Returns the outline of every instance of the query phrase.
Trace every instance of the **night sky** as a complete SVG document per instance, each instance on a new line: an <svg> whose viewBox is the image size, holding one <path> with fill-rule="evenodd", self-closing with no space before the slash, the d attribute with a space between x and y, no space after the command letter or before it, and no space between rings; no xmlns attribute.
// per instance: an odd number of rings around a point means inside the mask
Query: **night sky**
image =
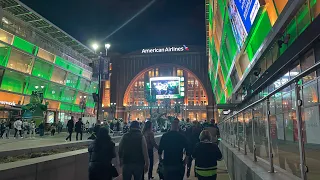
<svg viewBox="0 0 320 180"><path fill-rule="evenodd" d="M144 48L156 46L181 44L205 46L205 0L158 0L141 14L123 28L106 40L112 44L112 51L126 53ZM95 40L102 40L134 15L141 9L148 4L152 0L20 0L25 4L84 44L88 46Z"/></svg>

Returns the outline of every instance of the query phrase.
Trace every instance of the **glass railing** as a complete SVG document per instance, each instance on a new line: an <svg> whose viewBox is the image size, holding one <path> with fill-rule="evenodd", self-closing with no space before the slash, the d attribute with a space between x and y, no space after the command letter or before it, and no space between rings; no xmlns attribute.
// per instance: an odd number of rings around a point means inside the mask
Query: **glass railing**
<svg viewBox="0 0 320 180"><path fill-rule="evenodd" d="M320 77L316 78L311 78L310 74L320 70L320 61L300 74L288 81L277 89L254 102L244 108L234 112L223 119L219 124L222 140L245 154L250 153L254 160L265 162L270 166L270 172L275 172L275 167L280 168L302 179L315 180L320 179L320 107L319 99L320 95Z"/></svg>

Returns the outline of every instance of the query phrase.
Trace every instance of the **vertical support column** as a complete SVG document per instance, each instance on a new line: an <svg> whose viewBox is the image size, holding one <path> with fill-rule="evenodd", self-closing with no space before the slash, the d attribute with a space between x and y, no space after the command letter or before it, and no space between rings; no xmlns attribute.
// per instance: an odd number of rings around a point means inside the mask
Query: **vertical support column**
<svg viewBox="0 0 320 180"><path fill-rule="evenodd" d="M299 150L300 160L300 168L301 178L302 180L306 180L307 178L307 168L305 158L305 151L303 139L303 128L302 130L303 125L301 112L302 102L300 95L301 88L298 83L297 81L295 84L296 106L296 112L298 131Z"/></svg>
<svg viewBox="0 0 320 180"><path fill-rule="evenodd" d="M214 117L214 106L208 106L210 105L206 106L207 120L209 122L211 118L212 120ZM216 119L216 124L218 122L216 118L215 121Z"/></svg>
<svg viewBox="0 0 320 180"><path fill-rule="evenodd" d="M243 117L242 115L243 119L243 129L244 143L244 154L247 155L247 144L246 129L246 123L245 114L247 113L243 113Z"/></svg>
<svg viewBox="0 0 320 180"><path fill-rule="evenodd" d="M251 110L252 118L252 134L253 148L253 154L254 162L257 162L256 149L256 147L254 135L255 130L254 121L254 109Z"/></svg>
<svg viewBox="0 0 320 180"><path fill-rule="evenodd" d="M267 123L267 127L268 143L269 155L270 167L270 171L268 172L273 173L274 173L273 155L272 148L272 143L270 129L271 129L270 116L270 102L269 97L266 101L266 111Z"/></svg>
<svg viewBox="0 0 320 180"><path fill-rule="evenodd" d="M237 125L237 130L236 135L236 139L238 150L239 152L240 150L240 143L239 130L239 121L238 114L236 118L237 122L236 121Z"/></svg>

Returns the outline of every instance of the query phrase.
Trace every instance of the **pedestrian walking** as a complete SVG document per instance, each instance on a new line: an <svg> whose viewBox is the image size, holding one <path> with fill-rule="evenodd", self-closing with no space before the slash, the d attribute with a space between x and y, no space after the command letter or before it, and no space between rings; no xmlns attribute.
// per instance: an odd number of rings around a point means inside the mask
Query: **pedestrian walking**
<svg viewBox="0 0 320 180"><path fill-rule="evenodd" d="M159 150L158 150L160 162L163 162L164 174L164 179L167 180L183 180L183 179L185 172L185 167L187 162L190 155L190 151L189 146L187 139L184 134L180 133L179 130L180 128L179 123L179 119L175 118L172 123L171 126L171 131L168 132L164 134L161 138L159 146ZM185 159L183 159L184 153L185 150L186 154ZM163 155L163 160L162 157L162 153Z"/></svg>
<svg viewBox="0 0 320 180"><path fill-rule="evenodd" d="M6 126L6 122L7 121L3 120L1 121L0 122L0 139L1 137L2 139L5 132Z"/></svg>
<svg viewBox="0 0 320 180"><path fill-rule="evenodd" d="M82 121L82 118L79 118L75 125L76 137L77 142L78 140L78 136L80 133L80 140L82 140L83 131L83 127L84 125Z"/></svg>
<svg viewBox="0 0 320 180"><path fill-rule="evenodd" d="M6 134L6 138L9 139L10 135L10 120L4 120L3 124L4 128L4 132L1 134L1 138L3 138L3 135Z"/></svg>
<svg viewBox="0 0 320 180"><path fill-rule="evenodd" d="M210 122L207 126L206 128L205 126L205 130L208 130L210 132L211 136L211 141L214 143L218 143L218 139L220 138L220 132L218 127L215 123L215 120L213 119L212 118Z"/></svg>
<svg viewBox="0 0 320 180"><path fill-rule="evenodd" d="M88 149L89 153L89 180L112 180L113 177L117 177L118 173L115 167L111 164L112 160L112 159L116 157L115 148L115 144L112 140L107 129L103 128L101 128L98 133L97 138L90 144Z"/></svg>
<svg viewBox="0 0 320 180"><path fill-rule="evenodd" d="M30 126L30 131L29 135L30 139L33 138L35 138L36 133L35 129L36 131L36 126L35 121L31 121Z"/></svg>
<svg viewBox="0 0 320 180"><path fill-rule="evenodd" d="M200 137L199 136L200 141L196 146L192 155L192 156L195 160L195 169L196 175L199 180L216 180L217 176L217 161L221 159L222 157L221 151L219 149L217 144L212 142L212 137L209 131L205 130L201 132Z"/></svg>
<svg viewBox="0 0 320 180"><path fill-rule="evenodd" d="M57 125L57 130L59 135L62 131L63 125L61 121L59 121Z"/></svg>
<svg viewBox="0 0 320 180"><path fill-rule="evenodd" d="M50 128L51 130L51 136L54 136L57 128L56 123L52 123Z"/></svg>
<svg viewBox="0 0 320 180"><path fill-rule="evenodd" d="M66 139L67 142L69 140L70 142L72 138L72 134L74 126L74 118L72 115L71 118L68 122L67 125L67 129L69 134Z"/></svg>
<svg viewBox="0 0 320 180"><path fill-rule="evenodd" d="M123 135L119 145L119 152L120 164L122 167L122 172L123 180L131 180L132 176L134 177L134 180L140 180L143 176L144 172L147 172L149 167L149 160L148 155L147 144L145 138L142 133L140 129L139 122L135 121L134 120L131 124L129 132Z"/></svg>
<svg viewBox="0 0 320 180"><path fill-rule="evenodd" d="M154 133L152 130L152 123L151 121L147 121L145 124L143 131L143 134L146 140L148 151L149 160L150 164L148 174L148 180L155 178L152 176L154 160L154 148L157 149L158 149L158 144L155 142Z"/></svg>
<svg viewBox="0 0 320 180"><path fill-rule="evenodd" d="M23 129L23 137L26 138L27 138L28 134L30 130L30 126L28 120L24 120L23 123L23 127L22 125Z"/></svg>
<svg viewBox="0 0 320 180"><path fill-rule="evenodd" d="M17 138L17 134L19 131L20 138L24 138L22 136L22 124L23 124L21 120L19 119L18 119L14 122L14 126L15 132L14 137Z"/></svg>

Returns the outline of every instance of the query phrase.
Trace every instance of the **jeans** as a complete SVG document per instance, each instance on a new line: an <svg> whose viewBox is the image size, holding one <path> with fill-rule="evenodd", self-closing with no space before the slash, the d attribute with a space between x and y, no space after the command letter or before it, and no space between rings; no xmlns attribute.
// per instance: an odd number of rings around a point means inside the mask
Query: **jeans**
<svg viewBox="0 0 320 180"><path fill-rule="evenodd" d="M78 134L80 134L80 140L82 140L82 138L83 132L81 130L80 132L76 132L76 139L78 142Z"/></svg>
<svg viewBox="0 0 320 180"><path fill-rule="evenodd" d="M134 177L134 180L141 180L143 176L144 172L144 165L142 164L124 164L122 169L122 173L123 179L121 180L131 180L132 176Z"/></svg>
<svg viewBox="0 0 320 180"><path fill-rule="evenodd" d="M19 134L21 138L22 136L22 130L18 130L18 129L15 128L15 132L14 137L17 137L17 132L19 131Z"/></svg>
<svg viewBox="0 0 320 180"><path fill-rule="evenodd" d="M67 141L69 139L71 142L72 132L73 131L69 131L68 130L69 134L66 139Z"/></svg>
<svg viewBox="0 0 320 180"><path fill-rule="evenodd" d="M154 161L154 154L153 149L148 149L149 161L150 162L149 165L150 163L148 174L148 179L150 179L154 176L152 176Z"/></svg>
<svg viewBox="0 0 320 180"><path fill-rule="evenodd" d="M182 164L178 165L164 165L164 179L167 180L183 180L185 172L185 166Z"/></svg>
<svg viewBox="0 0 320 180"><path fill-rule="evenodd" d="M217 179L217 175L213 175L215 176L205 177L198 176L198 180L216 180Z"/></svg>

